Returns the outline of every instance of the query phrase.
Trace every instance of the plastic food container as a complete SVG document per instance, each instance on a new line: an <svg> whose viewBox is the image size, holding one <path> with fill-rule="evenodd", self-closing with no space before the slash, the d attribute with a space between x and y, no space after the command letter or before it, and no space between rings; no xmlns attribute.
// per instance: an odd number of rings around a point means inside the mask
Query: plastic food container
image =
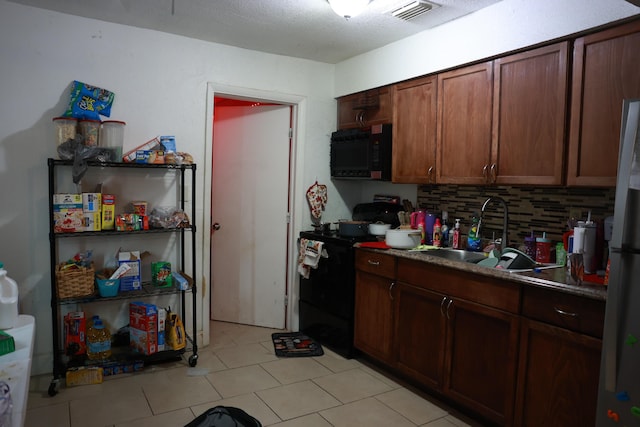
<svg viewBox="0 0 640 427"><path fill-rule="evenodd" d="M69 117L57 117L52 119L54 124L55 129L55 133L56 147L57 147L69 140L75 138L77 131L78 119Z"/></svg>
<svg viewBox="0 0 640 427"><path fill-rule="evenodd" d="M83 137L83 145L87 146L94 147L98 146L99 138L99 134L101 122L98 120L83 120L78 121L79 134Z"/></svg>
<svg viewBox="0 0 640 427"><path fill-rule="evenodd" d="M124 130L126 123L122 121L109 120L111 121L103 121L101 127L99 140L100 146L112 151L111 161L118 162L122 161L123 146L124 138Z"/></svg>
<svg viewBox="0 0 640 427"><path fill-rule="evenodd" d="M101 297L113 297L117 296L119 290L120 284L120 279L96 279L97 284L99 293Z"/></svg>

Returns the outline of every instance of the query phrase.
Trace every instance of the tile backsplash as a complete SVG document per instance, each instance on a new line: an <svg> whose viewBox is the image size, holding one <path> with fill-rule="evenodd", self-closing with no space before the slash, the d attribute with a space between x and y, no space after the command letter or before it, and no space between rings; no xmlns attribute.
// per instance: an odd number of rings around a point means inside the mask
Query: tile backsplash
<svg viewBox="0 0 640 427"><path fill-rule="evenodd" d="M608 216L613 215L615 195L615 188L520 187L498 186L425 185L418 188L418 206L440 216L443 209L448 212L448 225L452 227L456 218L461 218L463 235L467 233L474 212L479 213L484 202L488 197L495 196L501 197L507 202L509 213L509 238L511 246L522 245L525 237L533 231L539 238L544 231L554 241L562 241L562 234L569 229L567 224L572 214L577 216L576 220L585 220L590 210L592 220L601 223ZM483 222L483 238L491 238L494 231L496 238L501 236L503 212L500 204L494 202L487 206Z"/></svg>

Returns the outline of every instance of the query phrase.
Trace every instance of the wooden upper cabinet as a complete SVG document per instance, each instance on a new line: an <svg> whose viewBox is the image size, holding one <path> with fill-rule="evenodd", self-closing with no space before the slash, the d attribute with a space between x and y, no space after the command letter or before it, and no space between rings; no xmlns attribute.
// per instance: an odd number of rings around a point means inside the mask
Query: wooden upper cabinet
<svg viewBox="0 0 640 427"><path fill-rule="evenodd" d="M640 19L628 24L579 38L574 43L573 81L571 105L571 118L568 161L567 184L578 186L615 186L617 171L621 122L622 106L624 98L640 98Z"/></svg>
<svg viewBox="0 0 640 427"><path fill-rule="evenodd" d="M492 61L480 64L442 73L438 75L437 128L437 183L474 184L483 184L488 183L491 158L492 85L493 81Z"/></svg>
<svg viewBox="0 0 640 427"><path fill-rule="evenodd" d="M435 75L396 84L393 90L393 144L392 183L435 183L436 173L435 169L436 137L437 80Z"/></svg>
<svg viewBox="0 0 640 427"><path fill-rule="evenodd" d="M341 97L337 99L338 107L338 129L343 129L365 127L377 124L391 123L392 117L392 112L391 87L388 86L369 90Z"/></svg>
<svg viewBox="0 0 640 427"><path fill-rule="evenodd" d="M494 61L493 131L492 162L490 169L491 182L496 184L561 185L563 180L568 78L568 41L555 44L500 58Z"/></svg>

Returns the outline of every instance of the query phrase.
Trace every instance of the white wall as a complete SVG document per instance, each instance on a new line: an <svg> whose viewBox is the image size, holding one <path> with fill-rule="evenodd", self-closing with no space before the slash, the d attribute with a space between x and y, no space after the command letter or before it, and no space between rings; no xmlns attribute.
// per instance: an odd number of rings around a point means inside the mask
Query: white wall
<svg viewBox="0 0 640 427"><path fill-rule="evenodd" d="M333 96L333 66L316 62L260 53L157 32L75 17L2 1L0 5L0 217L0 258L13 278L19 283L21 312L36 315L36 342L34 353L33 373L51 372L50 278L49 269L47 158L56 156L51 119L62 114L68 102L68 90L73 80L81 80L116 92L111 118L126 121L125 150L133 148L158 135L175 135L180 151L190 152L198 164L198 188L201 195L205 188L203 180L205 166L206 94L208 82L300 96L305 99L305 133L297 137L306 160L299 166L299 187L310 185L316 177L320 181L329 181L328 138L335 126L336 108ZM336 217L344 215L344 204L335 193L331 208L337 210ZM303 212L294 213L301 217L307 216L308 207L301 205ZM200 230L205 230L203 218L196 222ZM201 260L197 260L200 268L209 267ZM210 293L206 290L200 296L208 299Z"/></svg>
<svg viewBox="0 0 640 427"><path fill-rule="evenodd" d="M484 9L454 21L344 61L336 65L335 94L339 96L416 77L551 40L631 16L640 14L640 8L622 0L503 0Z"/></svg>

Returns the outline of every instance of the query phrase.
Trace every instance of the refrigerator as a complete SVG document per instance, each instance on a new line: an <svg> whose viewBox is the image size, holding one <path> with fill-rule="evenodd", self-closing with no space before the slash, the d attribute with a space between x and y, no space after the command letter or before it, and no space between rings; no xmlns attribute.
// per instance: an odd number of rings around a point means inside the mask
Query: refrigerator
<svg viewBox="0 0 640 427"><path fill-rule="evenodd" d="M624 100L622 119L617 182L615 196L613 232L610 243L610 267L601 362L596 423L597 427L616 426L640 426L640 163L640 99Z"/></svg>

